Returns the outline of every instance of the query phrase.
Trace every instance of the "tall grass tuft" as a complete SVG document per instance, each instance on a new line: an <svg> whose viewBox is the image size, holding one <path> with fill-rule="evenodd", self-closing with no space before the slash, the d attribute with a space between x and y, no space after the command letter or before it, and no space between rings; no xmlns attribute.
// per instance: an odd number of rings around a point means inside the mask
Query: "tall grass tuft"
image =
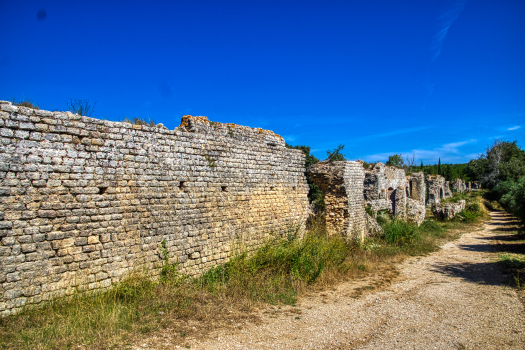
<svg viewBox="0 0 525 350"><path fill-rule="evenodd" d="M317 233L309 233L302 240L296 237L269 242L259 249L251 257L246 253L236 256L227 263L211 270L204 274L199 280L202 286L212 293L223 292L232 297L246 297L256 301L263 301L273 304L278 303L295 304L297 295L297 290L308 284L315 283L325 268L339 265L348 257L350 249L348 244L339 236L330 237Z"/></svg>

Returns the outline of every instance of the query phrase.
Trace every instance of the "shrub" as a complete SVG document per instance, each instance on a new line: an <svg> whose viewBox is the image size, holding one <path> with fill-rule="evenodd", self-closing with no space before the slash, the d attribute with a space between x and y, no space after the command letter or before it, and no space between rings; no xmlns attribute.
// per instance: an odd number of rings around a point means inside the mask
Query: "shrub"
<svg viewBox="0 0 525 350"><path fill-rule="evenodd" d="M507 192L501 198L500 202L505 209L525 223L525 175L515 182L512 182L509 187Z"/></svg>

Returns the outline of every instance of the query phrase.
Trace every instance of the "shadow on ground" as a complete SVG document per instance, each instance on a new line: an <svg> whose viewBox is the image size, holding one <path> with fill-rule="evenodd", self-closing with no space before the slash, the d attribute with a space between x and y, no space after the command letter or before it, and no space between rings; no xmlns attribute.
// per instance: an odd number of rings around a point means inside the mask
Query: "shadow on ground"
<svg viewBox="0 0 525 350"><path fill-rule="evenodd" d="M437 264L432 267L432 271L433 271L452 277L461 278L462 280L480 284L493 285L501 285L507 276L503 274L500 264L497 262L489 262L487 263L469 263L441 264Z"/></svg>
<svg viewBox="0 0 525 350"><path fill-rule="evenodd" d="M508 216L502 217L493 217L493 221L489 222L487 225L490 231L495 233L491 236L478 237L480 241L489 241L489 243L469 244L457 245L460 249L473 252L492 252L516 254L511 258L501 258L497 261L480 263L452 263L454 264L441 263L437 264L432 267L433 271L449 276L458 278L475 283L493 285L499 285L510 282L509 275L521 270L525 269L525 234L518 234L518 228L519 222ZM516 232L513 234L504 232Z"/></svg>

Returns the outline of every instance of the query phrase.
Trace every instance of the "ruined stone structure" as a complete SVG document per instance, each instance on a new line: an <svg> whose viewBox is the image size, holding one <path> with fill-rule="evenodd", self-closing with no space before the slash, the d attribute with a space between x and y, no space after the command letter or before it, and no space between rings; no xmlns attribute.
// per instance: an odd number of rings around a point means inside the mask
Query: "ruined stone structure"
<svg viewBox="0 0 525 350"><path fill-rule="evenodd" d="M435 204L432 206L432 210L434 217L444 220L452 219L466 207L466 200L461 200L457 203L453 203Z"/></svg>
<svg viewBox="0 0 525 350"><path fill-rule="evenodd" d="M467 187L466 183L462 180L458 178L451 183L452 189L453 190L460 193L467 191Z"/></svg>
<svg viewBox="0 0 525 350"><path fill-rule="evenodd" d="M409 193L412 199L425 204L426 200L426 187L424 173L422 172L418 172L411 175L407 177L409 184Z"/></svg>
<svg viewBox="0 0 525 350"><path fill-rule="evenodd" d="M317 184L323 193L325 205L324 220L329 234L342 234L347 237L356 236L362 238L370 231L368 228L368 220L363 196L365 172L361 162L349 161L340 161L330 162L326 161L315 164L308 169L308 172L313 181Z"/></svg>
<svg viewBox="0 0 525 350"><path fill-rule="evenodd" d="M405 192L408 190L408 184L405 171L396 167L388 166L378 161L371 169L367 169L365 173L364 190L364 197L367 205L371 205L373 211L385 210L386 209L393 213L396 200L396 193L398 189Z"/></svg>
<svg viewBox="0 0 525 350"><path fill-rule="evenodd" d="M445 178L439 175L427 175L428 191L428 195L426 204L429 206L440 203L442 198L446 198L445 195L447 192L445 188L446 184Z"/></svg>
<svg viewBox="0 0 525 350"><path fill-rule="evenodd" d="M160 249L161 242L165 241L170 263L178 263L182 272L196 274L226 261L238 246L253 250L270 236L278 236L303 227L309 212L303 154L300 150L286 149L283 138L269 131L230 124L211 123L204 117L184 117L181 126L175 130L94 119L67 113L38 110L14 106L2 100L0 110L0 315L9 315L23 306L72 292L76 289L93 290L110 286L136 270L146 268L152 276L158 275L163 259ZM349 164L343 170L345 187L362 189L363 171ZM365 220L363 205L347 195L350 210L348 216Z"/></svg>
<svg viewBox="0 0 525 350"><path fill-rule="evenodd" d="M370 206L372 211L376 213L381 210L387 210L397 217L416 223L420 225L424 219L426 211L425 207L426 187L424 179L424 174L421 172L412 174L412 176L407 177L404 170L394 167L388 166L379 162L374 165L371 169L366 170L364 189L365 204Z"/></svg>

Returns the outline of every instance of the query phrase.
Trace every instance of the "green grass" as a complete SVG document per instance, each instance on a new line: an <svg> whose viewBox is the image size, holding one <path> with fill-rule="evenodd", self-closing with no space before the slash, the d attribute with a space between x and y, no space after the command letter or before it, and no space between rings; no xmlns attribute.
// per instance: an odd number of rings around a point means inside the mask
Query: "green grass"
<svg viewBox="0 0 525 350"><path fill-rule="evenodd" d="M457 237L452 231L465 224L427 220L419 227L380 215L385 235L367 239L363 242L356 240L348 240L338 236L328 236L318 221L312 226L302 239L292 232L286 238L271 240L251 254L243 252L231 258L229 262L210 270L198 278L180 275L177 265L168 265L165 244L161 244L160 253L165 259L159 278L155 281L148 278L146 273L133 276L105 291L96 293L78 293L43 304L39 309L25 310L21 314L5 318L0 320L0 349L72 349L82 345L91 349L120 347L145 334L169 327L174 333L189 336L196 332L205 331L224 321L229 323L232 318L248 318L253 307L270 304L288 304L294 306L301 295L308 291L327 288L342 281L373 273L382 274L387 282L395 273L393 265L408 256L424 254L437 250L442 240ZM199 330L195 331L185 325L188 320L200 323Z"/></svg>

